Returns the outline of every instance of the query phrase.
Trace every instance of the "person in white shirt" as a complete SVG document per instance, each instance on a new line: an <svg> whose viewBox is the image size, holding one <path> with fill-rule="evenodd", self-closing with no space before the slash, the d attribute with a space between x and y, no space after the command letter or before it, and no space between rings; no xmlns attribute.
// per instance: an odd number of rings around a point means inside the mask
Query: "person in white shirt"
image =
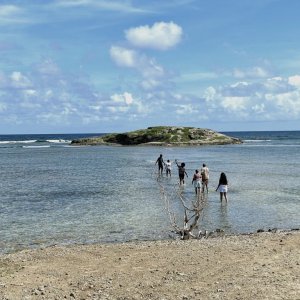
<svg viewBox="0 0 300 300"><path fill-rule="evenodd" d="M170 160L166 160L168 161L164 163L164 165L165 163L166 173L167 178L169 174L171 178L171 164Z"/></svg>

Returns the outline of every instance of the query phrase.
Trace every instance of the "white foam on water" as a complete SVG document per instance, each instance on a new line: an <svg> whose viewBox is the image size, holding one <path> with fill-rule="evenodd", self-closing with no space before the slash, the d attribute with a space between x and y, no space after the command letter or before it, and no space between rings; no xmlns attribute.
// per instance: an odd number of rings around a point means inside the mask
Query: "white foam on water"
<svg viewBox="0 0 300 300"><path fill-rule="evenodd" d="M21 143L20 144L24 143L25 144L30 143L34 143L38 141L36 140L26 140L22 141L0 141L0 144L17 144Z"/></svg>
<svg viewBox="0 0 300 300"><path fill-rule="evenodd" d="M52 143L66 143L64 144L68 143L72 143L71 142L70 140L58 139L49 139L51 140L46 140L47 142Z"/></svg>
<svg viewBox="0 0 300 300"><path fill-rule="evenodd" d="M252 139L248 140L242 140L245 142L254 142L252 143L259 142L270 142L273 140L267 139L258 139L250 140Z"/></svg>
<svg viewBox="0 0 300 300"><path fill-rule="evenodd" d="M22 148L50 148L50 145L41 145L39 146L22 146Z"/></svg>

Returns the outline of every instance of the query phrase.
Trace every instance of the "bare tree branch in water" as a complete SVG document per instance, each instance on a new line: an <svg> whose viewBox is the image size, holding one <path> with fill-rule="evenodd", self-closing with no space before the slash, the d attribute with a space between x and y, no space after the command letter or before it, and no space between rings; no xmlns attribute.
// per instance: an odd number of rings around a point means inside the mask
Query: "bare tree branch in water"
<svg viewBox="0 0 300 300"><path fill-rule="evenodd" d="M188 200L183 194L181 189L179 185L173 186L173 192L168 191L168 190L164 185L161 176L157 176L156 179L160 189L160 193L165 205L165 208L168 214L170 221L171 225L176 233L180 235L182 239L198 238L198 234L195 235L194 232L197 227L201 214L204 208L204 197L203 193L197 194L195 201ZM172 209L171 205L177 198L181 204L183 211L183 224L180 226L173 209Z"/></svg>

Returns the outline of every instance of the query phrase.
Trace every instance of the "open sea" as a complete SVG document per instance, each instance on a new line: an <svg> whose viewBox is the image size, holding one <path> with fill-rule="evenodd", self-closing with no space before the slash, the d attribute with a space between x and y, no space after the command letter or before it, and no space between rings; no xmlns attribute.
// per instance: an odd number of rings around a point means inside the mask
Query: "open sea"
<svg viewBox="0 0 300 300"><path fill-rule="evenodd" d="M145 240L168 239L172 229L156 179L158 169L154 165L159 154L163 154L164 159L177 160L185 163L189 177L181 192L189 202L195 199L194 190L191 181L195 169L206 163L210 170L209 192L199 227L204 230L224 229L226 233L247 233L261 228L266 230L270 228L287 229L300 228L300 131L281 131L279 132L226 132L226 134L243 139L244 143L240 145L190 147L150 147L70 146L70 141L82 137L100 135L96 134L15 135L0 135L0 253L7 253L26 248L34 248L55 245L113 242L122 242L136 240ZM229 181L228 204L220 204L219 195L215 190L221 172L225 172ZM177 168L173 162L171 179L163 177L162 182L169 191L176 190L178 181ZM169 192L173 212L178 215L178 221L183 217L180 203L175 193Z"/></svg>

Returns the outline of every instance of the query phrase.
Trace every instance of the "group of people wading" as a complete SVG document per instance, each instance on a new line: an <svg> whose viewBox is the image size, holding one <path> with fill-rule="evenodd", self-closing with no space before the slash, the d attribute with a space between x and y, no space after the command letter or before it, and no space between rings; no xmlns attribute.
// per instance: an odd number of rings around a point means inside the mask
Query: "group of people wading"
<svg viewBox="0 0 300 300"><path fill-rule="evenodd" d="M196 169L193 175L192 183L194 186L196 195L199 195L201 192L204 193L206 189L207 194L208 192L209 169L204 162L201 169L201 170ZM228 181L225 172L221 172L219 180L219 184L215 190L220 192L220 201L222 201L224 196L225 201L227 202ZM172 162L169 159L165 162L161 153L154 164L158 164L158 169L159 175L163 175L164 166L165 168L166 176L171 177ZM185 177L189 178L185 168L185 162L179 163L175 158L175 162L178 168L179 184L181 185L185 184Z"/></svg>

